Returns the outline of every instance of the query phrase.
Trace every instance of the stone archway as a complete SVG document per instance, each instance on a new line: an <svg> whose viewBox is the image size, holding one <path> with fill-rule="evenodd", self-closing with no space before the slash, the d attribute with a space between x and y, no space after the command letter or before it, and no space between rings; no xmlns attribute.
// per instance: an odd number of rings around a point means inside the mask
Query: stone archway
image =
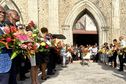
<svg viewBox="0 0 126 84"><path fill-rule="evenodd" d="M90 45L99 44L98 39L99 39L98 35L99 37L98 33L99 34L97 21L96 21L94 17L91 13L89 13L91 12L86 9L85 9L77 16L73 25L72 32L73 30L73 45L77 45L76 44L79 46L80 45Z"/></svg>
<svg viewBox="0 0 126 84"><path fill-rule="evenodd" d="M10 0L2 0L1 2L0 0L0 4L4 7L8 7L7 8L16 10L20 16L20 23L23 23L23 18L21 13L18 7L15 3L14 1Z"/></svg>
<svg viewBox="0 0 126 84"><path fill-rule="evenodd" d="M74 5L73 9L70 11L65 21L64 25L65 25L63 29L66 30L66 34L64 31L64 35L66 35L67 39L66 38L66 43L71 44L73 44L73 39L72 28L75 20L78 15L85 9L87 9L89 12L90 10L90 12L94 17L97 22L98 26L99 36L99 44L101 44L107 41L107 32L108 28L105 20L104 17L101 12L92 2L85 0L79 2L75 5Z"/></svg>

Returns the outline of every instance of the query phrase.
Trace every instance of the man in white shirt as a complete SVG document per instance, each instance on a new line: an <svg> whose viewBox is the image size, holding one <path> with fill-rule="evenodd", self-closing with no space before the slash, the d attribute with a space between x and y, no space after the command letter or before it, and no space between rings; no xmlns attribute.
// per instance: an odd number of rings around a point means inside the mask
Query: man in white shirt
<svg viewBox="0 0 126 84"><path fill-rule="evenodd" d="M96 61L96 56L98 49L96 45L94 45L91 50L91 53L93 57L93 59L92 57L93 61Z"/></svg>
<svg viewBox="0 0 126 84"><path fill-rule="evenodd" d="M125 55L123 51L122 54L119 54L119 58L120 66L119 71L123 71L124 58L125 56L123 55ZM124 37L122 36L119 37L120 45L120 51L122 51L122 49L126 47L126 42L124 41Z"/></svg>

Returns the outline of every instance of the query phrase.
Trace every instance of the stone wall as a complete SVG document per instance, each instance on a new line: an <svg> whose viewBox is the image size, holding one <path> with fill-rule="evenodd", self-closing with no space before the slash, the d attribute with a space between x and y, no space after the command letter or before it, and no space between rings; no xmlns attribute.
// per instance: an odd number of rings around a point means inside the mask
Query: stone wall
<svg viewBox="0 0 126 84"><path fill-rule="evenodd" d="M48 1L46 0L38 0L39 2L38 3L39 7L38 5L39 19L39 27L38 25L39 28L44 27L48 27ZM13 1L19 9L23 18L23 23L26 24L28 23L30 19L28 15L28 0L22 0L24 1L20 0L13 0ZM34 17L34 12L33 15Z"/></svg>
<svg viewBox="0 0 126 84"><path fill-rule="evenodd" d="M113 36L115 39L114 35L116 34L116 31L120 30L120 33L126 35L126 25L125 27L126 23L126 0L120 0L120 20L119 18L120 24L119 23L120 27L118 30L114 29L114 28L116 25L116 23L115 23L113 28L113 17L112 13L113 15L112 2L114 0L87 0L90 1L100 10L104 17L107 24L108 32L108 42L112 42ZM76 4L82 1L83 0L59 0L59 5L58 3L59 7L58 9L59 15L59 25L60 33L64 32L63 31L64 21L65 23L66 18L68 15L70 11ZM48 1L50 0L38 0L38 18L39 26L38 26L39 28L43 27L47 27L48 29L49 21L49 6ZM29 20L28 7L28 0L13 0L13 1L19 9L23 18L23 21L26 25L27 24ZM33 15L34 17L34 12ZM3 1L5 0L1 0ZM7 0L9 1L11 0ZM117 36L116 38L118 38ZM113 33L115 34L112 34Z"/></svg>
<svg viewBox="0 0 126 84"><path fill-rule="evenodd" d="M99 8L103 15L107 23L107 26L109 31L107 32L107 36L108 38L107 39L109 40L107 40L110 44L112 41L113 36L109 34L113 33L112 32L112 4L111 0L97 0L95 3L98 8Z"/></svg>
<svg viewBox="0 0 126 84"><path fill-rule="evenodd" d="M39 0L39 28L44 27L48 27L48 0Z"/></svg>
<svg viewBox="0 0 126 84"><path fill-rule="evenodd" d="M111 5L111 0L88 0L94 3L99 9L102 13L103 15L104 16L105 16L106 21L109 27L111 28L111 10L112 12ZM60 20L60 24L63 24L64 21L69 12L75 4L79 3L79 2L83 0L60 0L59 4L60 3L59 13L60 15L59 14Z"/></svg>
<svg viewBox="0 0 126 84"><path fill-rule="evenodd" d="M111 8L112 4L111 0L88 0L95 4L102 13L106 21L107 25L107 26L109 29L109 30L108 34L111 34L112 33L111 28L112 30L112 6ZM60 0L59 4L60 2L60 4L59 8L60 6L59 11L60 26L62 29L62 25L63 25L66 18L69 13L70 10L72 10L73 6L83 0ZM112 36L108 35L108 40L110 42L111 42Z"/></svg>
<svg viewBox="0 0 126 84"><path fill-rule="evenodd" d="M80 0L59 0L59 23L60 27L59 25L61 33L62 31L62 27L68 14L69 14L69 11L73 9L72 8L74 5L75 4Z"/></svg>
<svg viewBox="0 0 126 84"><path fill-rule="evenodd" d="M121 34L126 35L126 0L120 0L120 29L122 30L121 33Z"/></svg>
<svg viewBox="0 0 126 84"><path fill-rule="evenodd" d="M19 9L23 18L23 20L24 22L22 23L27 24L28 22L28 0L13 0L13 1Z"/></svg>

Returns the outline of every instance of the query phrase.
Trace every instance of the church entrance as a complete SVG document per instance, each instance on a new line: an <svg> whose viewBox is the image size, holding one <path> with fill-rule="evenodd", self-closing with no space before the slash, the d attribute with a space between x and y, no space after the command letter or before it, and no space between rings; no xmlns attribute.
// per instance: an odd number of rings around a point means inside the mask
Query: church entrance
<svg viewBox="0 0 126 84"><path fill-rule="evenodd" d="M91 45L98 44L98 35L96 34L73 34L73 40L74 44L78 44L79 46L82 45Z"/></svg>
<svg viewBox="0 0 126 84"><path fill-rule="evenodd" d="M80 13L76 19L74 23L73 30L73 44L82 45L91 45L98 44L98 29L97 31L98 27L97 29L97 24L92 14L86 9Z"/></svg>
<svg viewBox="0 0 126 84"><path fill-rule="evenodd" d="M66 41L65 39L66 43L74 45L77 44L81 45L80 44L86 45L87 44L92 44L97 43L99 47L105 42L107 42L108 34L108 29L106 21L103 15L97 6L96 6L91 2L88 0L82 0L76 4L69 13L64 23L64 27L63 25L62 28L65 32L62 34L66 35L66 39L67 37ZM84 41L86 42L83 42Z"/></svg>

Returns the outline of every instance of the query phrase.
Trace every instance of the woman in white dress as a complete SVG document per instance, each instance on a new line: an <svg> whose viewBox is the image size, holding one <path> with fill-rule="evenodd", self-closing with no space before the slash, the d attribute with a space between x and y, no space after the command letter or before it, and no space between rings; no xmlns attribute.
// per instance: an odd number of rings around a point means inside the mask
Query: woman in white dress
<svg viewBox="0 0 126 84"><path fill-rule="evenodd" d="M82 51L83 55L82 53L82 61L83 65L85 62L87 64L89 62L91 54L89 51L88 47L84 47Z"/></svg>

